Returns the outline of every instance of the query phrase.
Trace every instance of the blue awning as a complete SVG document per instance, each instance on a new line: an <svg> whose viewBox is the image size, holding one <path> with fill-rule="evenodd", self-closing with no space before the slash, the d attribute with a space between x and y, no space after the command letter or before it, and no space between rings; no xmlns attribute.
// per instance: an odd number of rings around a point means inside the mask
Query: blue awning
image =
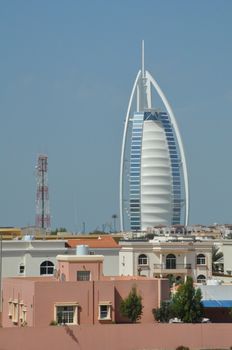
<svg viewBox="0 0 232 350"><path fill-rule="evenodd" d="M227 308L232 307L232 300L203 300L202 303L204 307L210 307L208 308L212 307L213 308L218 307Z"/></svg>

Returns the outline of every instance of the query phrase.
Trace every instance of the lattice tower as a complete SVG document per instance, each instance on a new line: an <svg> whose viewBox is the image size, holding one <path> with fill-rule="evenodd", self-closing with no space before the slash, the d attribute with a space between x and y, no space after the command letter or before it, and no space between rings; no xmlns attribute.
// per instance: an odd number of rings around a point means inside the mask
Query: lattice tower
<svg viewBox="0 0 232 350"><path fill-rule="evenodd" d="M36 171L36 181L37 185L36 190L36 227L43 229L46 231L50 231L50 215L49 202L48 179L48 159L47 155L39 155L37 160Z"/></svg>

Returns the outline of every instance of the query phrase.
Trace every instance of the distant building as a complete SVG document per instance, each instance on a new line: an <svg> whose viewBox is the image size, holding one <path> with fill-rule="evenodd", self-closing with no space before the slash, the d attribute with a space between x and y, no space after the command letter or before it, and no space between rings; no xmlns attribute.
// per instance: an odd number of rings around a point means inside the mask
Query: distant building
<svg viewBox="0 0 232 350"><path fill-rule="evenodd" d="M99 324L119 322L125 322L129 321L120 315L119 308L121 300L127 297L133 286L136 286L137 291L142 297L143 311L141 323L147 323L154 322L152 313L152 309L159 307L161 301L168 299L169 295L168 281L164 279L145 278L140 276L132 277L105 277L102 273L104 257L99 255L61 255L57 257L58 262L56 272L54 277L33 277L11 278L4 279L3 284L3 300L2 327L17 327L25 325L33 327L47 326L50 324L72 325L83 324Z"/></svg>
<svg viewBox="0 0 232 350"><path fill-rule="evenodd" d="M188 222L189 200L189 194L187 169L183 145L177 123L173 112L165 95L153 77L144 67L144 49L142 52L142 68L138 73L134 83L129 101L125 123L122 144L121 159L120 182L120 209L121 231L125 230L125 224L128 220L131 231L143 231L150 227L158 225L172 225L184 223L186 226ZM153 89L161 100L154 105L152 100L153 94Z"/></svg>
<svg viewBox="0 0 232 350"><path fill-rule="evenodd" d="M88 238L76 238L68 239L66 245L68 248L68 254L75 254L76 248L81 245L87 246L88 254L93 255L104 255L103 268L103 274L106 276L113 276L119 274L119 254L120 246L116 242L112 236L108 235L103 235L96 237L88 236Z"/></svg>
<svg viewBox="0 0 232 350"><path fill-rule="evenodd" d="M185 280L186 276L192 276L195 282L204 282L212 277L212 241L198 242L191 240L183 240L161 237L156 239L148 241L140 240L130 240L120 241L121 249L119 255L119 275L141 275L151 277L163 277L168 278L172 277L173 281L178 281Z"/></svg>
<svg viewBox="0 0 232 350"><path fill-rule="evenodd" d="M23 239L3 240L2 243L2 277L26 276L30 276L53 275L57 255L66 254L75 254L77 245L84 245L88 246L88 254L104 255L103 274L112 276L119 274L119 253L120 247L111 236L98 236L96 237L88 236L84 238L72 238L64 239L62 238L56 239L56 237L52 239L36 239L32 236L26 235L21 238Z"/></svg>

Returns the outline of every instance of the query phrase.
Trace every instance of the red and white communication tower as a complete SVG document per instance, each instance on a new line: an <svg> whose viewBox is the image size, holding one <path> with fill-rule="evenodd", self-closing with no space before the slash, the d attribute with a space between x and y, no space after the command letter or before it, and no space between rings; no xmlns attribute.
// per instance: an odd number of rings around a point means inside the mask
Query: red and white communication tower
<svg viewBox="0 0 232 350"><path fill-rule="evenodd" d="M48 180L48 159L47 155L39 155L37 160L36 173L37 186L36 195L36 227L40 228L46 231L50 231L50 216L49 203Z"/></svg>

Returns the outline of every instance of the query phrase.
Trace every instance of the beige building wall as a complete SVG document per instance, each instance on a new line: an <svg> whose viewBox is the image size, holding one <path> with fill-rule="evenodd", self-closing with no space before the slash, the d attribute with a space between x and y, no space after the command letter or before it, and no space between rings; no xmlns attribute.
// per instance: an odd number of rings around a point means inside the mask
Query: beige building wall
<svg viewBox="0 0 232 350"><path fill-rule="evenodd" d="M169 242L147 241L148 242L141 241L120 241L121 249L119 255L119 271L120 275L141 275L149 277L167 277L167 275L174 275L175 277L179 277L183 279L188 275L193 277L195 282L200 275L205 276L205 280L212 278L212 242L189 242L173 241ZM171 253L175 258L175 266L171 264L168 267L167 260ZM204 263L199 263L197 258L199 254L205 255ZM146 263L140 263L140 256L145 255L147 259Z"/></svg>

